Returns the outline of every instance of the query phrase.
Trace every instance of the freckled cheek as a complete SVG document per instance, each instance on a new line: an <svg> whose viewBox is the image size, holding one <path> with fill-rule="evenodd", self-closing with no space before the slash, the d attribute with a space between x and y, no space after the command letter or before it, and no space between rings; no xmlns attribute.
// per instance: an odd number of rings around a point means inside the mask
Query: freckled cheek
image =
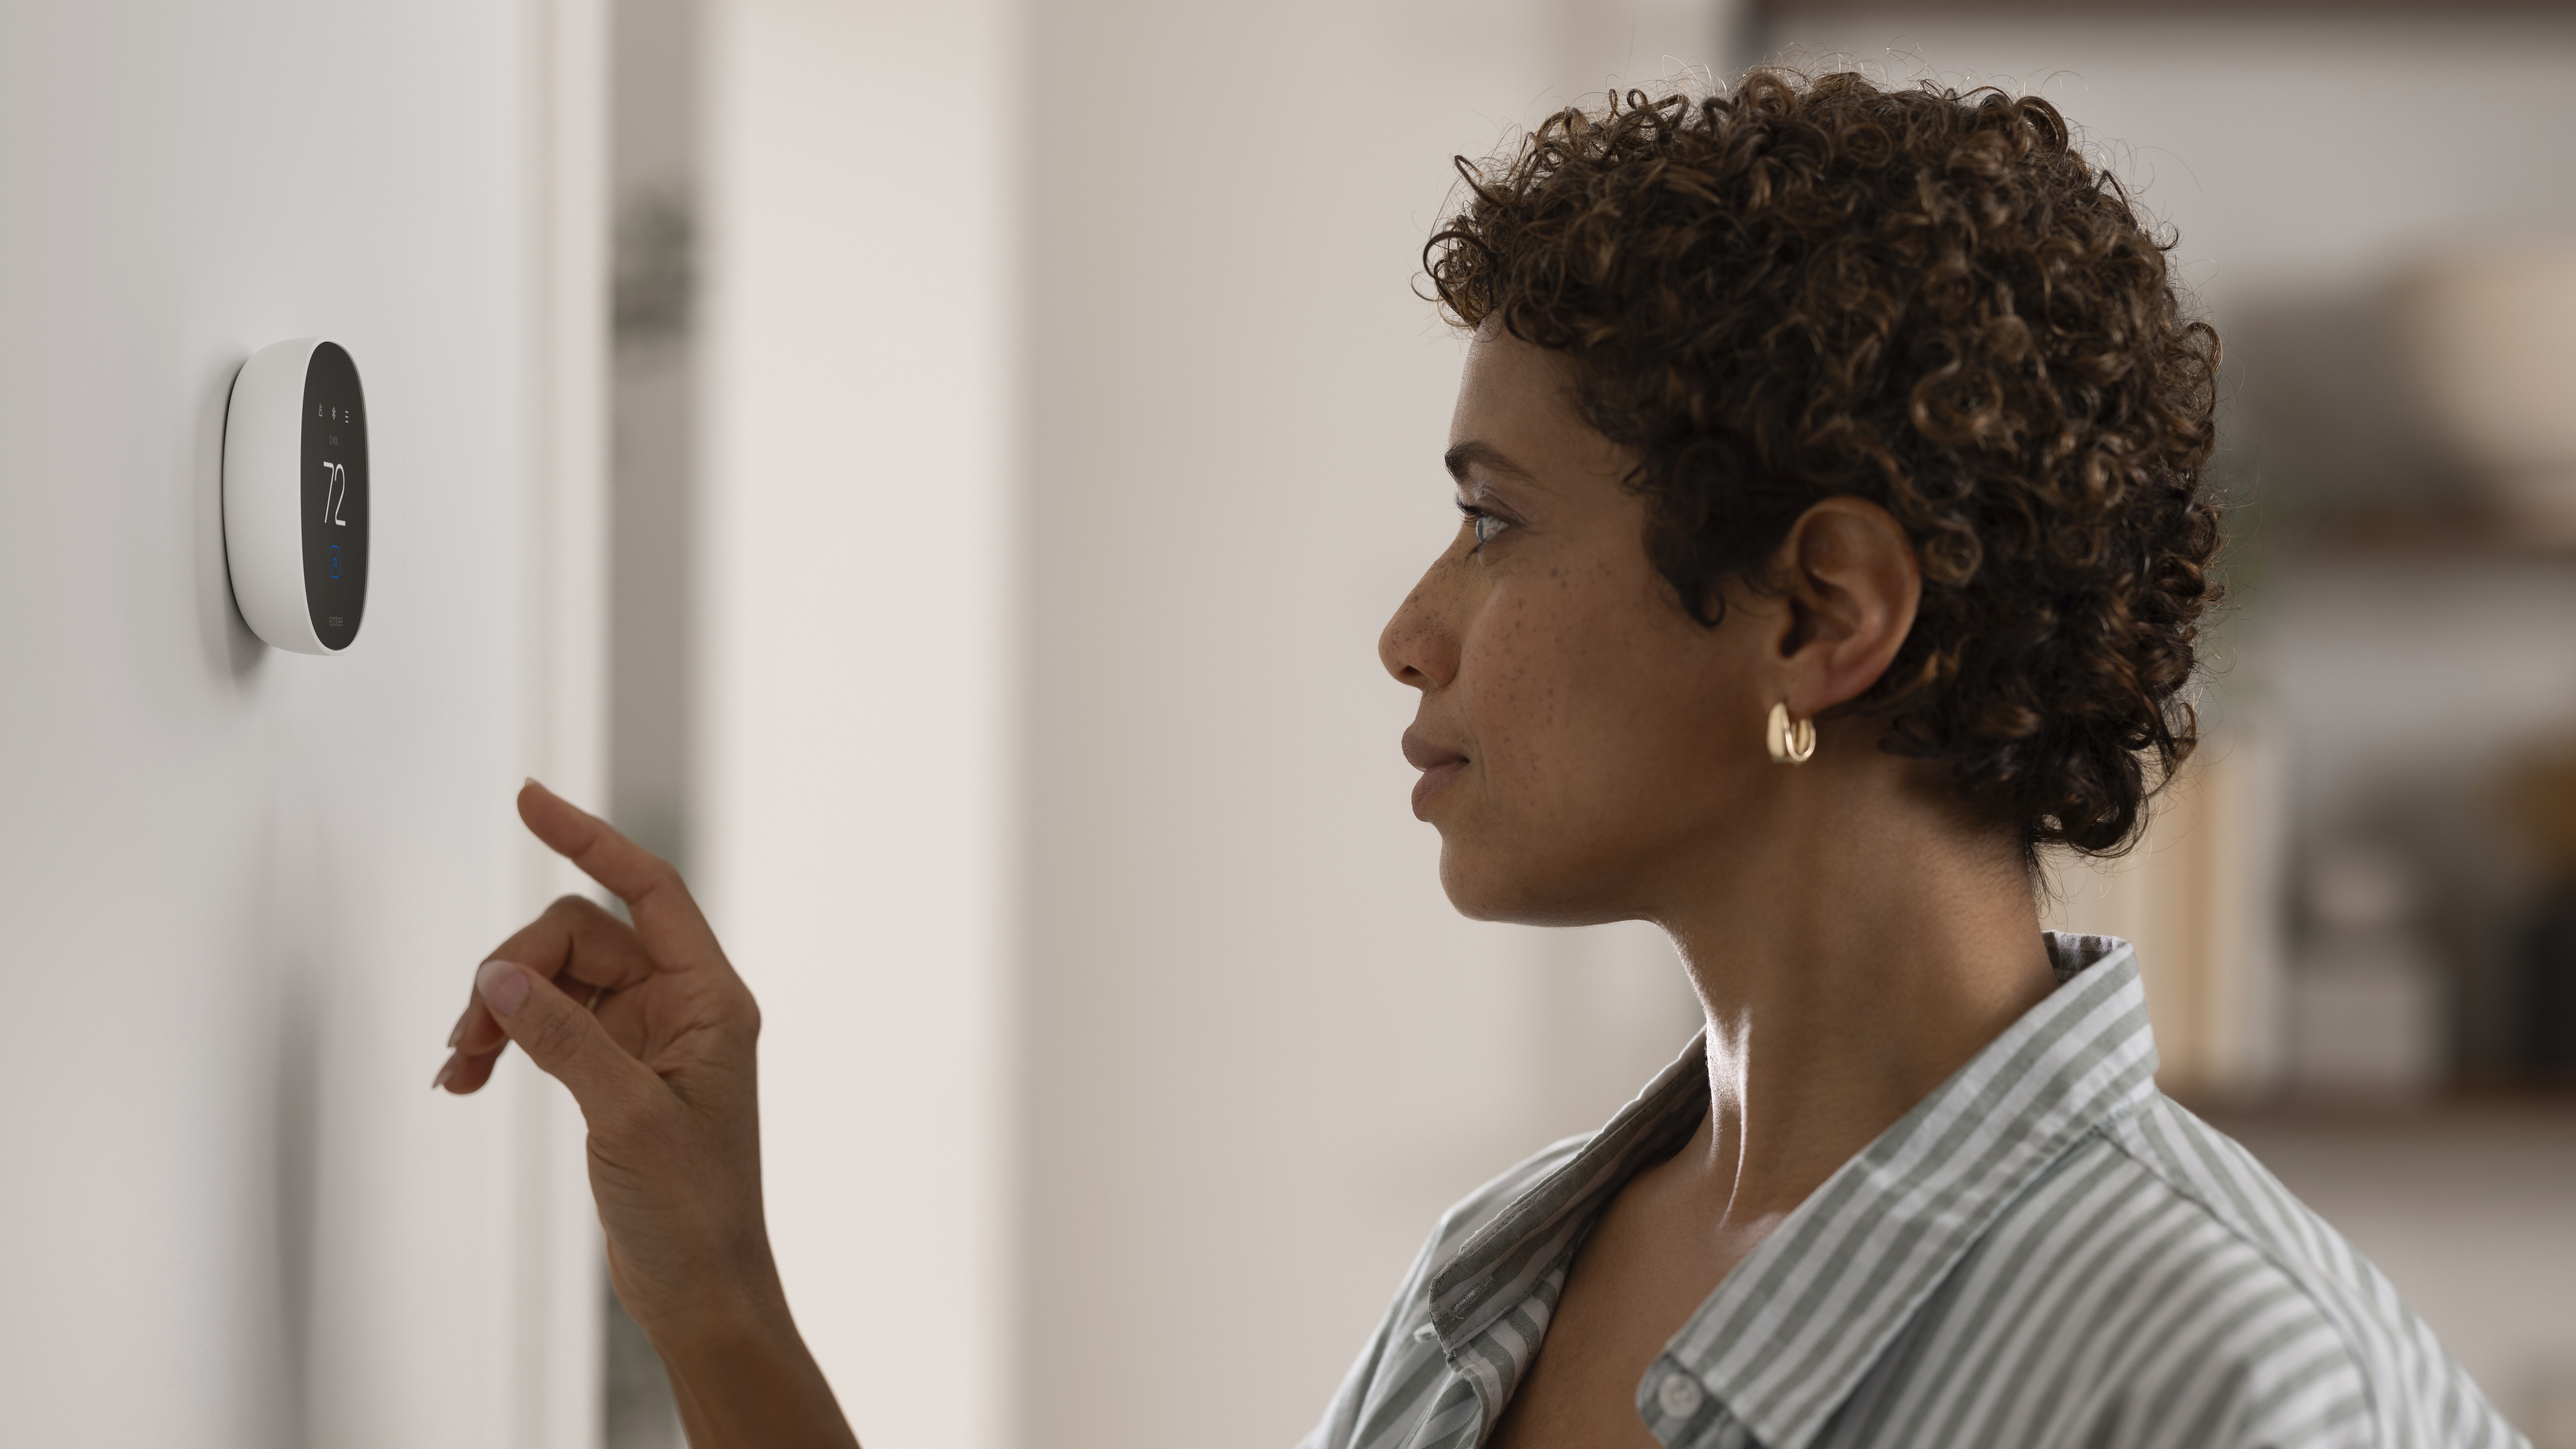
<svg viewBox="0 0 2576 1449"><path fill-rule="evenodd" d="M1579 622L1500 600L1481 613L1463 639L1459 682L1487 794L1526 802L1569 783L1583 769L1583 724L1598 693L1597 652L1587 649Z"/></svg>

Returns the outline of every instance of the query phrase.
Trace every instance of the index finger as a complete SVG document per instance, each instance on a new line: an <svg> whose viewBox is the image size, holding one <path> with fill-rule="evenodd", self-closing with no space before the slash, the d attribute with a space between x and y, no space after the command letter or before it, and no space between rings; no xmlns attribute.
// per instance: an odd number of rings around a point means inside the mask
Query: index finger
<svg viewBox="0 0 2576 1449"><path fill-rule="evenodd" d="M532 834L628 905L638 936L660 966L684 968L721 962L721 947L677 870L663 859L642 848L603 821L571 804L530 778L516 797L518 812Z"/></svg>

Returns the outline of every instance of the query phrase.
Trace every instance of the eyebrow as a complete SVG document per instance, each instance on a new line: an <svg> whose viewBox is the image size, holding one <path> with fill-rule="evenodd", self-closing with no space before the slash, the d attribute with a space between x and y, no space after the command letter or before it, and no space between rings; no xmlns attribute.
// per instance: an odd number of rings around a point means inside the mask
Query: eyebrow
<svg viewBox="0 0 2576 1449"><path fill-rule="evenodd" d="M1489 444L1479 441L1468 441L1449 448L1444 455L1444 466L1455 481L1464 482L1470 467L1482 466L1489 471L1524 480L1532 477L1529 471Z"/></svg>

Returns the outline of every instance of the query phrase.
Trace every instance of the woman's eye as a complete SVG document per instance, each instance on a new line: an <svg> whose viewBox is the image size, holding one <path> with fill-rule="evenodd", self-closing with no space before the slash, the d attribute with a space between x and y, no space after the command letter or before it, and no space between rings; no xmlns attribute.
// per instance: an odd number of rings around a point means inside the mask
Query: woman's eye
<svg viewBox="0 0 2576 1449"><path fill-rule="evenodd" d="M1478 506L1460 503L1460 511L1465 517L1475 541L1475 547L1479 549L1509 525L1507 521Z"/></svg>

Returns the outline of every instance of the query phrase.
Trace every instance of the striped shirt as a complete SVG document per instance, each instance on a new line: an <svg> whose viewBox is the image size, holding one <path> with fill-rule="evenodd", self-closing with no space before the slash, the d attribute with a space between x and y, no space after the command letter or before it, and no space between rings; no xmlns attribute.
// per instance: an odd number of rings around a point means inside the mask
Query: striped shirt
<svg viewBox="0 0 2576 1449"><path fill-rule="evenodd" d="M2251 1449L2255 1446L2419 1448L2524 1445L2378 1272L2236 1144L2162 1095L2133 948L2113 938L2050 935L2060 987L1826 1181L1723 1280L1644 1374L1635 1400L1646 1427L1669 1449L1841 1449L1851 1446ZM1703 1042L1697 1041L1599 1132L1551 1147L1473 1194L1444 1218L1305 1449L1470 1449L1484 1442L1536 1354L1583 1237L1631 1176L1679 1150L1708 1110Z"/></svg>

